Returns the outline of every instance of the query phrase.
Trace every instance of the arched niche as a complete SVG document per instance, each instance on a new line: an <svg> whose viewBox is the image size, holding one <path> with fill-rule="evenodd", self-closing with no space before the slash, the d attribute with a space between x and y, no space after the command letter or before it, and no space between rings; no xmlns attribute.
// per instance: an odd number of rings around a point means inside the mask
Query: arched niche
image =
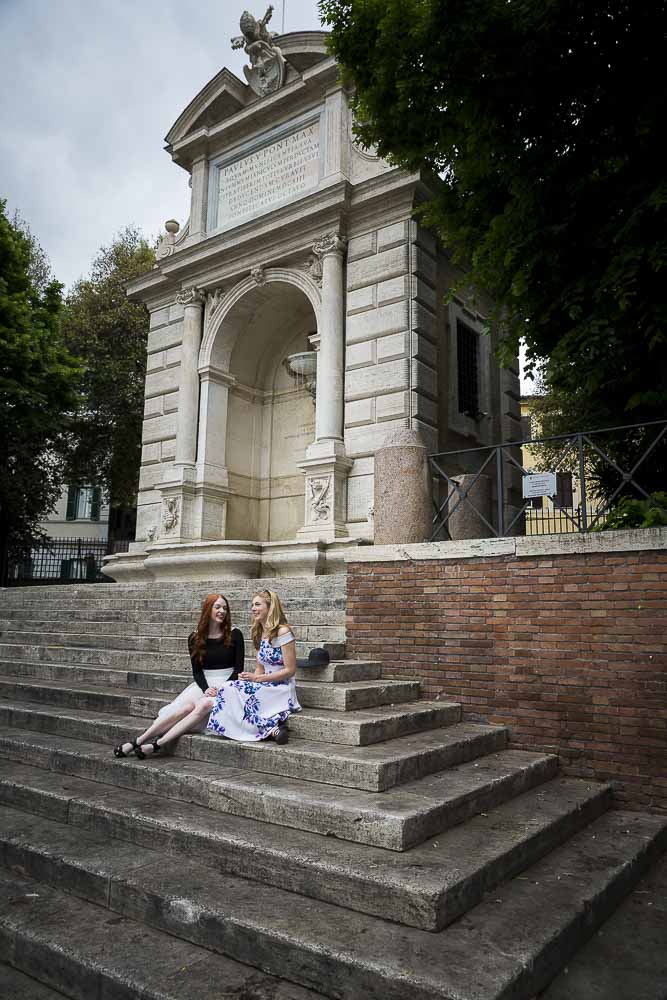
<svg viewBox="0 0 667 1000"><path fill-rule="evenodd" d="M289 355L311 349L307 338L316 332L319 313L319 290L305 275L271 268L260 282L249 278L228 292L209 319L200 354L201 392L199 454L200 479L228 490L225 537L272 542L293 539L304 521L304 476L298 467L315 435L315 404L306 387L295 383L284 363Z"/></svg>

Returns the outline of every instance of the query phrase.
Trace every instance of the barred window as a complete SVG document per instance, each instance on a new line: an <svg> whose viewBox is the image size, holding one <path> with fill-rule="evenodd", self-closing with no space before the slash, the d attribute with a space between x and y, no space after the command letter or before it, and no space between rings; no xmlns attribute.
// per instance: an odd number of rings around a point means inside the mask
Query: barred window
<svg viewBox="0 0 667 1000"><path fill-rule="evenodd" d="M458 388L458 410L474 419L478 419L479 407L478 334L459 320L457 320L457 366Z"/></svg>

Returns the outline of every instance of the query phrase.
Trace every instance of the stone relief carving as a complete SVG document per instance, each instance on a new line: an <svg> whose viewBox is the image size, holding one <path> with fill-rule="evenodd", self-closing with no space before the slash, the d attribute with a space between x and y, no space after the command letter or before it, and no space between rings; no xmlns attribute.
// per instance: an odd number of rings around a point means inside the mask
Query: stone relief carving
<svg viewBox="0 0 667 1000"><path fill-rule="evenodd" d="M158 530L156 525L152 525L147 531L146 536L146 540L148 543L152 543L156 542Z"/></svg>
<svg viewBox="0 0 667 1000"><path fill-rule="evenodd" d="M273 41L278 37L277 33L269 31L267 27L274 10L273 6L269 6L263 18L259 21L246 10L241 16L240 23L241 35L232 39L232 49L243 48L252 65L244 67L244 74L252 90L261 97L279 90L283 82L285 73L285 60L279 47Z"/></svg>
<svg viewBox="0 0 667 1000"><path fill-rule="evenodd" d="M313 245L313 252L316 257L321 258L331 253L344 253L347 243L346 239L336 233L331 233L324 236Z"/></svg>
<svg viewBox="0 0 667 1000"><path fill-rule="evenodd" d="M174 533L178 525L180 517L180 500L177 496L163 499L162 516L162 525L164 534Z"/></svg>
<svg viewBox="0 0 667 1000"><path fill-rule="evenodd" d="M331 512L331 501L330 497L331 489L331 476L327 477L310 479L308 482L310 497L310 506L313 520L320 521L329 519Z"/></svg>
<svg viewBox="0 0 667 1000"><path fill-rule="evenodd" d="M256 266L251 271L251 276L257 285L261 286L266 283L266 275L263 266Z"/></svg>
<svg viewBox="0 0 667 1000"><path fill-rule="evenodd" d="M205 300L205 293L194 286L182 289L177 295L176 298L177 303L184 305L203 304Z"/></svg>
<svg viewBox="0 0 667 1000"><path fill-rule="evenodd" d="M307 262L303 264L303 268L317 285L321 287L322 279L322 265L320 257L318 257L316 253L312 253Z"/></svg>
<svg viewBox="0 0 667 1000"><path fill-rule="evenodd" d="M207 292L206 300L209 314L213 314L220 304L225 294L225 290L221 285Z"/></svg>

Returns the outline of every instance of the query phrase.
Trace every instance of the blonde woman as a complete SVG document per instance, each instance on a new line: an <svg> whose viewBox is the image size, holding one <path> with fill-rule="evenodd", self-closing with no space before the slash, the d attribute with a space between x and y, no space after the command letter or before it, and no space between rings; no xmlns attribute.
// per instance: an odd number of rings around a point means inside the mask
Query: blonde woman
<svg viewBox="0 0 667 1000"><path fill-rule="evenodd" d="M240 741L259 741L272 736L280 746L288 742L286 721L290 714L301 710L297 697L294 677L296 668L296 641L277 594L273 591L261 590L253 596L251 609L252 619L251 635L256 651L256 667L254 672L242 672L237 680L226 682L220 686L208 721L207 732Z"/></svg>

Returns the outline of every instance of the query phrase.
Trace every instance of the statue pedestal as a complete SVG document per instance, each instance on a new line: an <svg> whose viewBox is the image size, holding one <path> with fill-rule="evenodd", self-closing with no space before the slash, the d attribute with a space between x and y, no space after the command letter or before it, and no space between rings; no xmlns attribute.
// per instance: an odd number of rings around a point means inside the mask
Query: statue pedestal
<svg viewBox="0 0 667 1000"><path fill-rule="evenodd" d="M304 525L297 533L297 539L328 542L347 536L346 519L346 480L353 462L344 456L342 444L337 441L316 442L309 446L306 459L298 467L305 475L305 504Z"/></svg>

